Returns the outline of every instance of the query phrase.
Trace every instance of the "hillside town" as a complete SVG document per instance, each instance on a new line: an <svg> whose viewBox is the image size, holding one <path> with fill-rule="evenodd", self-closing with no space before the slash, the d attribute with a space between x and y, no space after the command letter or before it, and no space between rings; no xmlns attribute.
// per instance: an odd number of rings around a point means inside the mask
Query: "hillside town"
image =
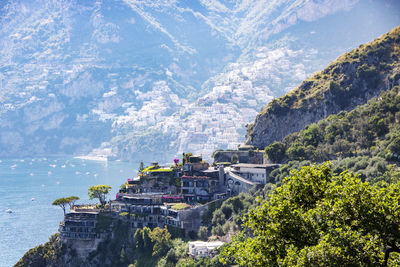
<svg viewBox="0 0 400 267"><path fill-rule="evenodd" d="M133 243L135 231L144 227L152 229L158 227L162 228L166 227L170 230L183 236L192 236L197 233L202 225L202 217L212 204L243 192L248 192L253 188L262 188L268 181L269 173L280 165L264 163L263 152L253 151L251 146L243 146L235 151L219 151L213 154L215 160L225 159L225 161L214 161L211 165L203 159L201 155L183 154L181 160L176 158L171 166L162 166L157 162L153 162L147 168L142 165L137 176L126 180L115 197L102 207L98 205L73 205L60 224L59 230L62 241L66 244L77 248L78 255L84 257L97 248L98 244L106 239L111 233L110 229L114 220L123 218L130 226L130 239ZM217 247L223 243L210 243L197 241L189 244L191 256L211 256L213 248Z"/></svg>

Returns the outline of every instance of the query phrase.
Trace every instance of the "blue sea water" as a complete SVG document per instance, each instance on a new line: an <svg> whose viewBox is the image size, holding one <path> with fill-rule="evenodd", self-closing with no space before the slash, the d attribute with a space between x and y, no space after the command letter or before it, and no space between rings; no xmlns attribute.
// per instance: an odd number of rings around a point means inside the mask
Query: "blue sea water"
<svg viewBox="0 0 400 267"><path fill-rule="evenodd" d="M80 197L78 203L95 203L90 201L87 192L90 185L105 184L112 186L112 191L109 197L114 199L119 187L128 178L136 175L138 164L114 161L110 162L85 160L72 158L41 158L39 159L0 159L0 249L1 253L0 262L0 267L13 266L23 255L27 250L47 241L50 235L57 232L59 223L63 218L63 212L60 207L50 205L54 200L61 197L67 197L73 195ZM6 209L11 209L13 213L7 213Z"/></svg>

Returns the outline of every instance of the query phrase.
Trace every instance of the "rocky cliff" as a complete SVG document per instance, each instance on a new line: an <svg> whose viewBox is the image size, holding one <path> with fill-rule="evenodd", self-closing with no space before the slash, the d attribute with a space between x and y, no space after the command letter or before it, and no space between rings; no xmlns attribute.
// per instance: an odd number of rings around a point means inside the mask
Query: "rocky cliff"
<svg viewBox="0 0 400 267"><path fill-rule="evenodd" d="M257 116L254 123L247 128L246 143L262 149L275 141L279 141L288 134L301 130L307 125L318 121L332 114L338 113L342 110L350 110L361 104L365 104L369 99L378 95L382 91L387 90L400 83L400 27L396 27L392 31L369 43L362 45L348 53L344 54L332 63L324 70L315 74L304 81L299 87L287 94L270 102Z"/></svg>

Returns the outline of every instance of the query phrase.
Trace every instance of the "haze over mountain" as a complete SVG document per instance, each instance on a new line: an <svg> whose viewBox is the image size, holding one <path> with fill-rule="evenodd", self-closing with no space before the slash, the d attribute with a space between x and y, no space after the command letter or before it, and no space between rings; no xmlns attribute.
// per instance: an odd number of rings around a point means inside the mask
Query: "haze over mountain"
<svg viewBox="0 0 400 267"><path fill-rule="evenodd" d="M396 0L336 1L332 0L264 1L201 1L195 4L190 1L44 1L21 1L0 2L0 156L31 156L55 154L104 154L123 159L153 159L162 160L184 151L209 154L217 148L233 148L244 141L245 124L253 121L258 111L271 100L294 88L307 76L322 68L339 55L399 25L400 4Z"/></svg>

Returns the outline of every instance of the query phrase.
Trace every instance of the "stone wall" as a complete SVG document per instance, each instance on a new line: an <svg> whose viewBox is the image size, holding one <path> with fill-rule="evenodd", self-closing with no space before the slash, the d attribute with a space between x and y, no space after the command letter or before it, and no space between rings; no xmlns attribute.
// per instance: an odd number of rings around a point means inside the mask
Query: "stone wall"
<svg viewBox="0 0 400 267"><path fill-rule="evenodd" d="M223 162L231 162L232 158L232 156L236 154L238 157L238 163L264 164L264 151L260 152L249 150L251 151L244 151L236 150L234 151L216 151L214 154L214 163Z"/></svg>

